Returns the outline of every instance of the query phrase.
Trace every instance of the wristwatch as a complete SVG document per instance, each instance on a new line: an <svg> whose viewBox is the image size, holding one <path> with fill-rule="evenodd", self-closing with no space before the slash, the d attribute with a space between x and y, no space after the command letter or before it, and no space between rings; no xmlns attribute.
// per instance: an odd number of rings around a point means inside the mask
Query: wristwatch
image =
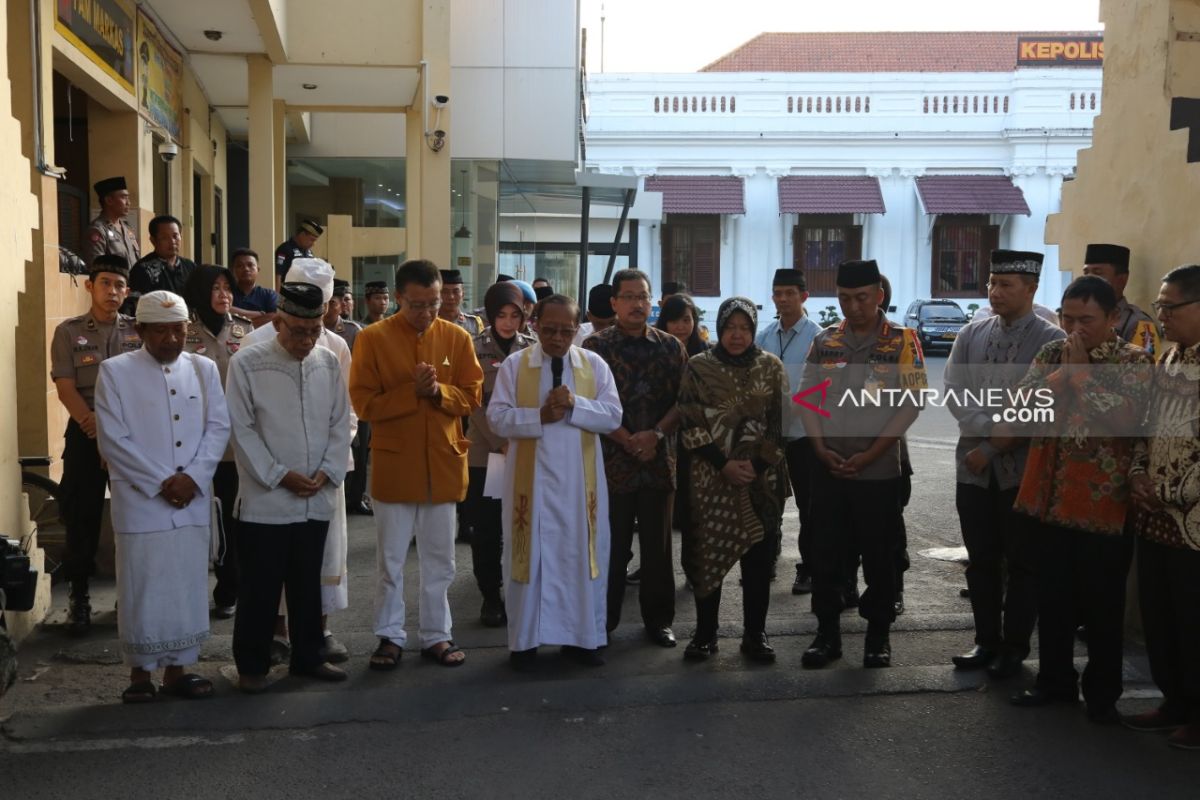
<svg viewBox="0 0 1200 800"><path fill-rule="evenodd" d="M658 441L661 441L665 439L666 435L665 433L660 427L656 426L653 431Z"/></svg>

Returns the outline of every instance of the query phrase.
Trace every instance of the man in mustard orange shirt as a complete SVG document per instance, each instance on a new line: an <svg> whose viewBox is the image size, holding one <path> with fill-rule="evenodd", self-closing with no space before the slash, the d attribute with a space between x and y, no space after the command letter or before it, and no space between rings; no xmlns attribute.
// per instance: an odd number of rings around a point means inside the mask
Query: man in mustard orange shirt
<svg viewBox="0 0 1200 800"><path fill-rule="evenodd" d="M373 466L370 490L377 528L378 566L375 633L381 641L370 659L371 669L390 670L397 666L406 640L403 571L410 543L416 537L420 559L419 639L422 655L444 666L461 666L466 656L452 641L448 589L455 575L455 505L465 498L468 483L467 444L460 421L481 404L483 376L469 333L456 325L438 318L442 286L437 266L426 260L409 260L400 266L396 274L397 313L363 330L357 337L348 390L357 415L372 425L371 451Z"/></svg>

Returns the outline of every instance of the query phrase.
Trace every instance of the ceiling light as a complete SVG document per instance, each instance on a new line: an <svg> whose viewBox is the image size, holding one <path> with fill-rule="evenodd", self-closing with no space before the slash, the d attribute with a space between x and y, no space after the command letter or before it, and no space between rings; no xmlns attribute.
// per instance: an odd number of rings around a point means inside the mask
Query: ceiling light
<svg viewBox="0 0 1200 800"><path fill-rule="evenodd" d="M303 83L302 88L306 90L314 90L318 88L317 84L311 83Z"/></svg>
<svg viewBox="0 0 1200 800"><path fill-rule="evenodd" d="M216 42L221 40L223 36L223 32L218 30L209 29L204 31L203 32L204 36L211 41Z"/></svg>

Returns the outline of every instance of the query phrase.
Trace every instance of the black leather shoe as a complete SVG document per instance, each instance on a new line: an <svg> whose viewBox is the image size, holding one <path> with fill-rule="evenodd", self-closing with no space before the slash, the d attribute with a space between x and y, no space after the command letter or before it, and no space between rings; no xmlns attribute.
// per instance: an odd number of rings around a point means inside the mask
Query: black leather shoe
<svg viewBox="0 0 1200 800"><path fill-rule="evenodd" d="M952 657L952 662L956 669L963 670L973 670L986 668L997 658L998 654L996 650L977 645L965 654Z"/></svg>
<svg viewBox="0 0 1200 800"><path fill-rule="evenodd" d="M1094 706L1089 704L1087 708L1087 715L1089 720L1095 724L1104 725L1116 725L1121 723L1121 718L1114 705L1102 706Z"/></svg>
<svg viewBox="0 0 1200 800"><path fill-rule="evenodd" d="M650 627L646 627L646 634L650 641L664 648L672 648L676 647L677 643L676 637L671 628L667 626L654 628Z"/></svg>
<svg viewBox="0 0 1200 800"><path fill-rule="evenodd" d="M89 632L91 625L91 609L89 596L84 592L83 594L72 594L69 601L67 628L69 633L74 636L83 636Z"/></svg>
<svg viewBox="0 0 1200 800"><path fill-rule="evenodd" d="M1010 699L1010 704L1019 707L1039 707L1049 705L1057 702L1068 703L1078 703L1078 696L1076 692L1069 693L1049 691L1036 686L1013 695Z"/></svg>
<svg viewBox="0 0 1200 800"><path fill-rule="evenodd" d="M776 659L776 653L770 645L765 632L760 632L756 634L748 634L743 637L740 647L741 653L751 660L760 663L773 663Z"/></svg>
<svg viewBox="0 0 1200 800"><path fill-rule="evenodd" d="M684 659L691 661L702 661L717 653L719 649L717 640L715 638L708 641L701 641L694 639L689 643L684 652Z"/></svg>
<svg viewBox="0 0 1200 800"><path fill-rule="evenodd" d="M236 602L228 605L216 605L212 611L212 618L220 620L225 620L233 618L236 613Z"/></svg>
<svg viewBox="0 0 1200 800"><path fill-rule="evenodd" d="M367 516L374 516L374 511L368 500L365 499L356 505L354 513Z"/></svg>
<svg viewBox="0 0 1200 800"><path fill-rule="evenodd" d="M906 610L903 591L898 591L895 597L894 604L894 611L897 616L904 614Z"/></svg>
<svg viewBox="0 0 1200 800"><path fill-rule="evenodd" d="M804 564L796 564L796 575L791 590L793 595L800 595L807 594L812 592L812 577L810 572Z"/></svg>
<svg viewBox="0 0 1200 800"><path fill-rule="evenodd" d="M863 668L887 668L891 666L891 653L890 642L887 636L877 637L868 635L864 650Z"/></svg>
<svg viewBox="0 0 1200 800"><path fill-rule="evenodd" d="M605 665L605 660L596 649L589 649L573 646L562 646L562 655L578 664L589 667L599 667Z"/></svg>
<svg viewBox="0 0 1200 800"><path fill-rule="evenodd" d="M627 572L625 580L626 585L635 586L640 585L641 579L641 569L640 567L631 571Z"/></svg>
<svg viewBox="0 0 1200 800"><path fill-rule="evenodd" d="M819 632L813 642L801 657L802 665L806 668L823 668L831 662L841 658L842 652L840 637L832 636Z"/></svg>
<svg viewBox="0 0 1200 800"><path fill-rule="evenodd" d="M494 597L484 598L481 608L480 615L480 622L486 627L500 627L505 625L507 621L505 606L498 598Z"/></svg>
<svg viewBox="0 0 1200 800"><path fill-rule="evenodd" d="M348 674L343 670L328 663L322 663L310 669L295 671L289 670L290 674L328 682L345 682L348 678Z"/></svg>
<svg viewBox="0 0 1200 800"><path fill-rule="evenodd" d="M1006 651L1001 653L986 669L991 678L998 680L1005 680L1017 676L1022 671L1023 658L1015 653Z"/></svg>
<svg viewBox="0 0 1200 800"><path fill-rule="evenodd" d="M537 647L525 650L510 652L510 665L516 672L529 672L536 669L537 659Z"/></svg>

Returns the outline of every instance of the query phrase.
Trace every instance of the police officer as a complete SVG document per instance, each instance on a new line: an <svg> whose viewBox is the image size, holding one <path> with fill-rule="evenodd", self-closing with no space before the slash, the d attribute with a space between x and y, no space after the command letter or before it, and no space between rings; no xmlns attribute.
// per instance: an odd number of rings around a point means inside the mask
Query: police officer
<svg viewBox="0 0 1200 800"><path fill-rule="evenodd" d="M1109 244L1089 244L1086 249L1083 274L1099 276L1112 285L1118 297L1116 334L1122 339L1145 349L1157 358L1163 351L1161 330L1155 320L1125 298L1124 293L1129 277L1130 249L1121 245Z"/></svg>
<svg viewBox="0 0 1200 800"><path fill-rule="evenodd" d="M183 295L191 315L185 340L185 349L190 353L205 356L215 363L224 386L230 358L239 350L243 339L255 328L251 319L239 315L233 304L233 289L237 279L228 268L212 265L200 265L192 272L185 286ZM214 566L216 585L213 591L214 607L213 616L219 619L229 619L235 614L239 585L239 574L235 551L237 539L237 521L232 517L239 486L233 447L231 440L213 476L213 489L221 504L222 524L225 535L225 556L221 563Z"/></svg>
<svg viewBox="0 0 1200 800"><path fill-rule="evenodd" d="M180 220L170 215L159 215L150 221L148 228L153 251L137 261L131 268L129 282L130 294L123 311L132 316L135 311L138 298L152 291L166 290L182 296L188 278L196 267L196 263L180 255L182 225Z"/></svg>
<svg viewBox="0 0 1200 800"><path fill-rule="evenodd" d="M60 507L66 530L66 550L62 569L70 585L68 631L78 635L86 633L90 626L89 578L94 574L108 476L102 464L96 442L96 420L93 408L94 389L102 360L140 348L141 343L132 318L118 312L128 293L129 265L123 256L103 252L93 259L85 286L92 299L88 313L65 320L56 327L51 346L51 375L58 397L70 416L64 435L63 475L60 487Z"/></svg>
<svg viewBox="0 0 1200 800"><path fill-rule="evenodd" d="M474 337L483 331L486 326L479 316L462 312L462 303L464 298L463 287L464 281L460 270L454 269L443 269L439 271L442 279L441 304L438 317L461 327Z"/></svg>
<svg viewBox="0 0 1200 800"><path fill-rule="evenodd" d="M316 242L324 232L324 228L314 220L305 219L300 224L295 234L276 249L275 254L276 290L277 292L295 257L310 258L314 255L311 249Z"/></svg>
<svg viewBox="0 0 1200 800"><path fill-rule="evenodd" d="M804 372L803 386L809 393L800 413L816 462L812 469L811 510L813 566L812 610L818 621L818 635L801 660L805 667L822 667L842 655L839 615L843 608L845 543L848 538L861 560L866 586L858 611L868 624L863 660L864 668L891 666L890 627L895 618L896 571L894 566L896 535L900 515L901 437L919 413L920 392L927 384L923 356L914 331L891 324L880 307L883 297L880 272L875 261L844 261L837 270L837 294L844 322L821 331L814 339Z"/></svg>
<svg viewBox="0 0 1200 800"><path fill-rule="evenodd" d="M374 281L365 283L364 292L366 312L363 318L364 327L384 319L390 303L390 297L387 283L383 281Z"/></svg>
<svg viewBox="0 0 1200 800"><path fill-rule="evenodd" d="M333 296L328 304L324 318L324 324L326 328L342 337L352 352L357 335L363 326L356 322L346 319L342 315L344 299L347 295L350 285L349 281L334 278Z"/></svg>
<svg viewBox="0 0 1200 800"><path fill-rule="evenodd" d="M91 221L87 230L83 259L90 269L96 257L105 254L117 255L125 259L129 265L140 259L140 247L135 231L123 220L130 210L130 196L124 176L105 178L93 184L100 206L100 214Z"/></svg>

